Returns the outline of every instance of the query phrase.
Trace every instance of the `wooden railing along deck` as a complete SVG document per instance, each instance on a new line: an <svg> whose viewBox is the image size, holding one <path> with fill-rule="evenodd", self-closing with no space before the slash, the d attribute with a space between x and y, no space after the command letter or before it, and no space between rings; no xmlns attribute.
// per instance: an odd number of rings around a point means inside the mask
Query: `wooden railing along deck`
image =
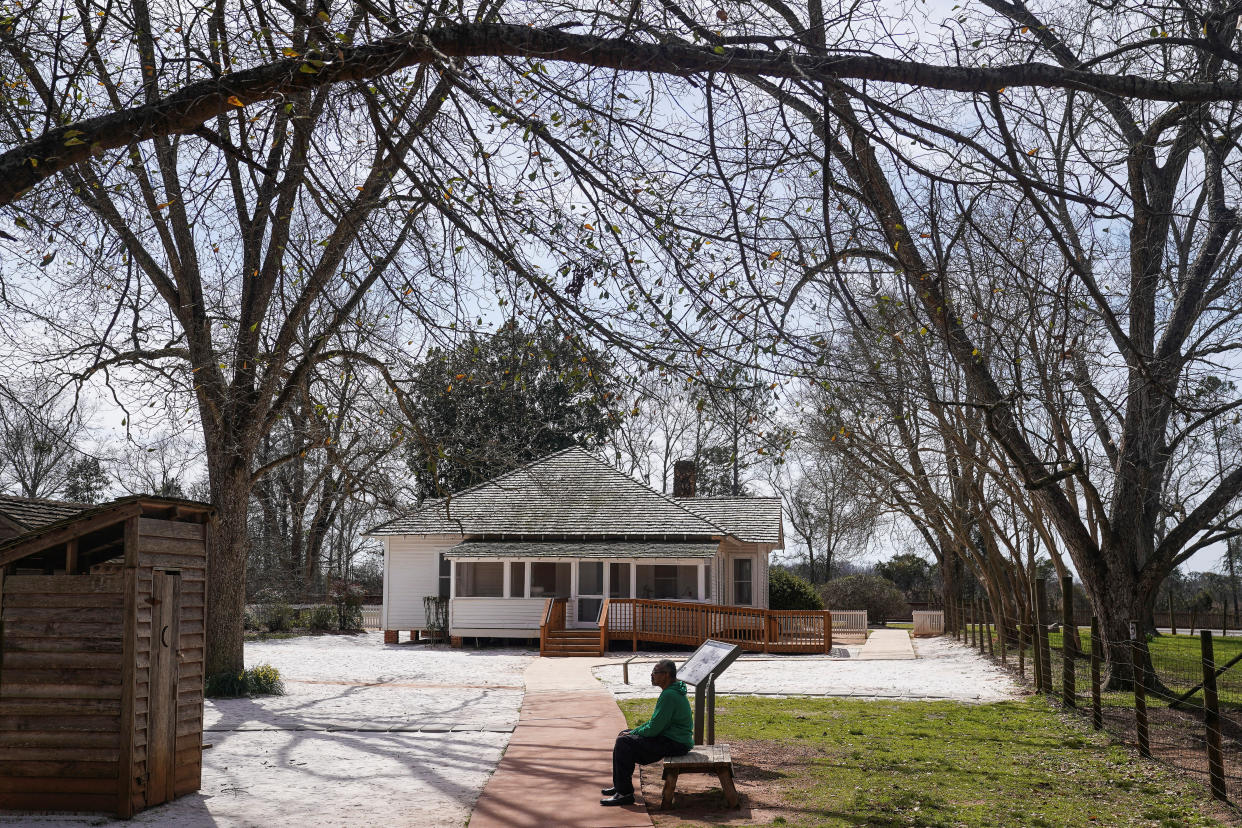
<svg viewBox="0 0 1242 828"><path fill-rule="evenodd" d="M779 611L734 606L655 600L610 598L600 615L601 653L610 641L629 639L635 651L639 642L683 644L695 647L708 638L736 644L751 652L792 653L828 653L832 645L832 616L826 611Z"/></svg>
<svg viewBox="0 0 1242 828"><path fill-rule="evenodd" d="M568 599L564 598L548 598L545 603L544 612L540 627L540 656L544 655L549 631L564 630L566 622L566 611Z"/></svg>

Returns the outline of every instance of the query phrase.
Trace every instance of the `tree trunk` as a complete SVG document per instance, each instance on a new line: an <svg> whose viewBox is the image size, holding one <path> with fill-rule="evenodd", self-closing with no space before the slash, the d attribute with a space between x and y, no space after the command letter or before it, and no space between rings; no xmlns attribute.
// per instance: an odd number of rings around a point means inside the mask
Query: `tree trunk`
<svg viewBox="0 0 1242 828"><path fill-rule="evenodd" d="M244 637L245 591L246 566L249 541L247 521L250 489L250 474L246 464L235 456L209 463L210 488L218 522L214 534L208 565L205 672L207 676L225 672L238 673L244 669L243 641Z"/></svg>
<svg viewBox="0 0 1242 828"><path fill-rule="evenodd" d="M1137 586L1117 583L1093 597L1092 603L1100 622L1108 673L1105 689L1112 691L1132 691L1136 666L1133 662L1133 647L1130 632L1130 621L1144 619L1154 595L1139 595ZM1141 661L1137 666L1148 678L1146 683L1149 688L1159 685L1159 680L1153 671L1149 653L1144 646ZM1145 630L1139 628L1138 635L1145 635Z"/></svg>

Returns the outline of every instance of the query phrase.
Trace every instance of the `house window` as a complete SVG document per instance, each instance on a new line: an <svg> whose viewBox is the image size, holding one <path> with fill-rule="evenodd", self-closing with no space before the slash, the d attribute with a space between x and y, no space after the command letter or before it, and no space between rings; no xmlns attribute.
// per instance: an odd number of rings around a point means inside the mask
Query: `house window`
<svg viewBox="0 0 1242 828"><path fill-rule="evenodd" d="M733 564L733 586L734 604L744 606L750 606L753 602L753 580L752 576L753 562L751 558L735 558Z"/></svg>
<svg viewBox="0 0 1242 828"><path fill-rule="evenodd" d="M440 553L438 561L439 582L438 585L438 596L443 599L449 599L451 592L452 564L450 560L445 557L444 553Z"/></svg>
<svg viewBox="0 0 1242 828"><path fill-rule="evenodd" d="M571 563L567 562L531 562L531 597L569 597L570 591Z"/></svg>
<svg viewBox="0 0 1242 828"><path fill-rule="evenodd" d="M503 597L503 562L476 562L459 561L457 565L458 582L457 595L461 597Z"/></svg>
<svg viewBox="0 0 1242 828"><path fill-rule="evenodd" d="M525 597L525 568L526 564L523 562L510 562L510 597Z"/></svg>
<svg viewBox="0 0 1242 828"><path fill-rule="evenodd" d="M632 598L631 591L631 563L609 563L609 598Z"/></svg>
<svg viewBox="0 0 1242 828"><path fill-rule="evenodd" d="M694 565L651 565L639 564L636 571L637 597L660 600L680 599L687 600L696 600L698 591L698 568Z"/></svg>
<svg viewBox="0 0 1242 828"><path fill-rule="evenodd" d="M670 565L659 565L654 568L654 594L657 599L677 598L677 567Z"/></svg>

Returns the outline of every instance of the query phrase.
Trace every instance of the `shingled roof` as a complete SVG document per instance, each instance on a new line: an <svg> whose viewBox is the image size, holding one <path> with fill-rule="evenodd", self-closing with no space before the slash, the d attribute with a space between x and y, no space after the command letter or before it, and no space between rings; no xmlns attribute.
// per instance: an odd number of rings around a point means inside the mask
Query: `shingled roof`
<svg viewBox="0 0 1242 828"><path fill-rule="evenodd" d="M467 541L448 549L444 554L449 558L531 557L564 558L673 558L713 558L718 549L718 542L643 542L591 541L581 542L507 541Z"/></svg>
<svg viewBox="0 0 1242 828"><path fill-rule="evenodd" d="M548 456L506 474L374 528L367 535L390 535L457 533L475 536L543 536L703 539L718 538L727 534L718 525L633 479L580 448L573 447Z"/></svg>
<svg viewBox="0 0 1242 828"><path fill-rule="evenodd" d="M747 542L783 545L783 517L781 499L777 497L714 497L677 499L679 504L708 521L720 527L738 539Z"/></svg>
<svg viewBox="0 0 1242 828"><path fill-rule="evenodd" d="M92 504L29 498L5 495L0 495L0 514L11 522L28 531L37 529L75 515L85 510L95 508Z"/></svg>

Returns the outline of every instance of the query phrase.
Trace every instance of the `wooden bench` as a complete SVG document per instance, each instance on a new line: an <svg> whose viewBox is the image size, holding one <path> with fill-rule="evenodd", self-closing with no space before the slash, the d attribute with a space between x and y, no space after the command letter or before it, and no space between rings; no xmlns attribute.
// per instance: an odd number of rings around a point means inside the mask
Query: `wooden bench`
<svg viewBox="0 0 1242 828"><path fill-rule="evenodd" d="M733 768L731 760L729 745L725 744L695 746L690 752L682 756L668 758L664 760L662 776L664 782L661 809L671 809L678 776L684 773L697 773L714 774L719 778L724 795L729 806L733 808L740 807L739 798L733 780Z"/></svg>

